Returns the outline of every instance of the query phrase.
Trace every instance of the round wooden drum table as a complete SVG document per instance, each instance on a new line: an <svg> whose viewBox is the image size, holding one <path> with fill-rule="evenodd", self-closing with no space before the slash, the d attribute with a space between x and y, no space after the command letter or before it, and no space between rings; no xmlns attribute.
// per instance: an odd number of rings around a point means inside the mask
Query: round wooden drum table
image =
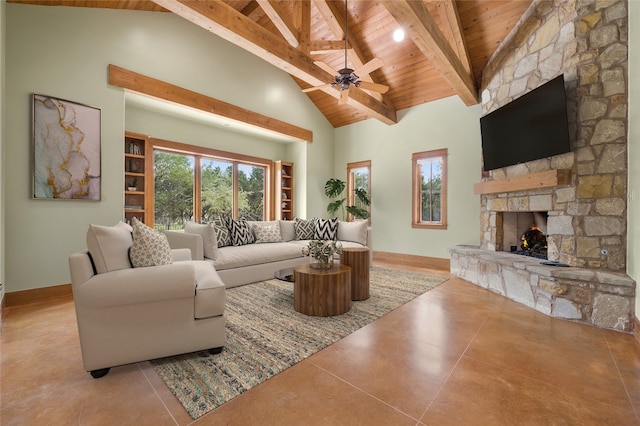
<svg viewBox="0 0 640 426"><path fill-rule="evenodd" d="M349 311L351 307L351 288L350 284L351 272L349 266L339 265L327 270L311 268L309 263L294 267L294 309L299 312L311 316L330 316L339 315Z"/></svg>
<svg viewBox="0 0 640 426"><path fill-rule="evenodd" d="M369 282L370 256L369 249L365 247L355 247L351 248L343 248L340 258L343 265L351 266L351 300L356 301L366 300L370 297Z"/></svg>

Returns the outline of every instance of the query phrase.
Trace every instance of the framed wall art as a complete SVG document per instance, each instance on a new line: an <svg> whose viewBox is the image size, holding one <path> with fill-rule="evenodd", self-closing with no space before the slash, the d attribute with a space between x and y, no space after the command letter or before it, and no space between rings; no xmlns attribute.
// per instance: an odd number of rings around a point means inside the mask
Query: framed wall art
<svg viewBox="0 0 640 426"><path fill-rule="evenodd" d="M49 96L33 94L33 199L85 200L97 201L101 199L101 109Z"/></svg>

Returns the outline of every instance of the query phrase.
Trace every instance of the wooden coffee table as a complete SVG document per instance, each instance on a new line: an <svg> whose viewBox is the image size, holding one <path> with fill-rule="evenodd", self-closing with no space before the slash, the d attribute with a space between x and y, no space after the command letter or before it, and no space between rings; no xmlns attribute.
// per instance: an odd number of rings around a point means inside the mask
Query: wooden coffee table
<svg viewBox="0 0 640 426"><path fill-rule="evenodd" d="M370 256L369 249L365 247L355 247L351 248L343 248L340 258L343 265L351 266L351 300L356 301L366 300L370 297L369 282Z"/></svg>
<svg viewBox="0 0 640 426"><path fill-rule="evenodd" d="M340 315L351 310L351 288L350 284L351 272L349 266L339 265L327 270L311 268L309 263L294 267L294 309L299 312L311 316L329 316Z"/></svg>

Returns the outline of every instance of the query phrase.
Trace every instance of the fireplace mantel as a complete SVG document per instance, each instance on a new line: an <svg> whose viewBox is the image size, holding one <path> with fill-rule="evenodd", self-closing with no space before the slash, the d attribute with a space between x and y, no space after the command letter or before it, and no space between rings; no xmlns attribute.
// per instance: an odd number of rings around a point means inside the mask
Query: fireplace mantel
<svg viewBox="0 0 640 426"><path fill-rule="evenodd" d="M482 182L474 184L474 194L486 194L512 192L524 190L545 188L558 186L569 185L571 182L571 172L568 168L528 174L500 180L494 180Z"/></svg>

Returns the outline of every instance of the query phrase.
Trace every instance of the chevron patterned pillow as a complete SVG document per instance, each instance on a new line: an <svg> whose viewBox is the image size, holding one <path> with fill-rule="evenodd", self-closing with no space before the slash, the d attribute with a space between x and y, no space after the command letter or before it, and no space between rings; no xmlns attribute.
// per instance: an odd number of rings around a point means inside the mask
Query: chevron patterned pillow
<svg viewBox="0 0 640 426"><path fill-rule="evenodd" d="M313 239L314 231L314 220L306 220L297 218L294 220L295 238L297 240L309 240Z"/></svg>
<svg viewBox="0 0 640 426"><path fill-rule="evenodd" d="M238 246L255 243L255 238L250 226L245 219L234 220L236 219L230 219L227 223L231 236L231 241L234 246Z"/></svg>
<svg viewBox="0 0 640 426"><path fill-rule="evenodd" d="M314 230L313 239L320 240L336 240L337 236L338 226L338 218L326 219L314 218Z"/></svg>

